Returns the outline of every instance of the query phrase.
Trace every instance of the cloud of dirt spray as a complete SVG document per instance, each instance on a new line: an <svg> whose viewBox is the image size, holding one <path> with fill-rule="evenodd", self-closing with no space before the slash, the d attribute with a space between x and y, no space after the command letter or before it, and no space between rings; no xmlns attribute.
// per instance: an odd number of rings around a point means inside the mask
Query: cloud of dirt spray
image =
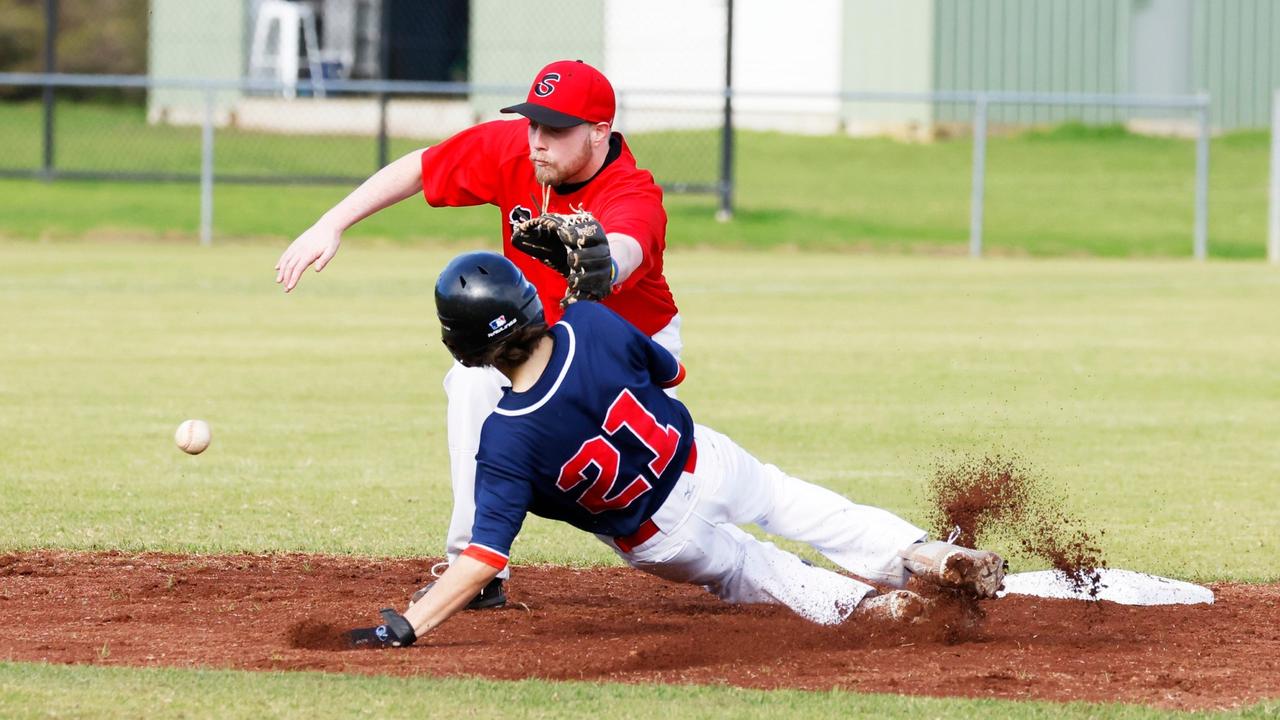
<svg viewBox="0 0 1280 720"><path fill-rule="evenodd" d="M929 522L935 537L946 538L958 527L957 544L974 548L995 538L1010 541L1025 554L1046 561L1065 578L1074 589L1096 597L1101 588L1099 569L1107 567L1096 535L1086 531L1081 520L1063 509L1064 501L1018 458L999 454L990 454L980 457L970 456L953 463L938 462L928 486Z"/></svg>

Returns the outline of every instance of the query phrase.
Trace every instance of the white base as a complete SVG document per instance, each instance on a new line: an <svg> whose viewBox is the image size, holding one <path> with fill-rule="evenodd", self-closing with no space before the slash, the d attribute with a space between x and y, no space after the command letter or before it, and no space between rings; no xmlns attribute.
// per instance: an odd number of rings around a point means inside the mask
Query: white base
<svg viewBox="0 0 1280 720"><path fill-rule="evenodd" d="M1005 576L1003 589L997 597L1013 594L1051 598L1085 600L1104 600L1127 605L1213 604L1214 594L1209 588L1177 580L1121 569L1100 569L1101 589L1096 597L1090 597L1087 589L1076 591L1062 574L1053 570L1019 573Z"/></svg>

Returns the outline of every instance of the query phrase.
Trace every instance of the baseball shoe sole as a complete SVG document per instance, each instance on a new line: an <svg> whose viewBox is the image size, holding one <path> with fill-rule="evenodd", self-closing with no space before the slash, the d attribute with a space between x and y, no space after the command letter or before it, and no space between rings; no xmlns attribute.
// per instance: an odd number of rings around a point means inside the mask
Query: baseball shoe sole
<svg viewBox="0 0 1280 720"><path fill-rule="evenodd" d="M916 593L906 590L895 590L885 594L866 597L857 607L855 614L862 619L903 623L909 623L917 621L924 616L928 606L926 599Z"/></svg>
<svg viewBox="0 0 1280 720"><path fill-rule="evenodd" d="M1002 587L1007 564L1003 558L991 551L975 550L939 541L915 544L903 552L904 565L914 574L930 578L943 586L967 591L981 598L993 598Z"/></svg>

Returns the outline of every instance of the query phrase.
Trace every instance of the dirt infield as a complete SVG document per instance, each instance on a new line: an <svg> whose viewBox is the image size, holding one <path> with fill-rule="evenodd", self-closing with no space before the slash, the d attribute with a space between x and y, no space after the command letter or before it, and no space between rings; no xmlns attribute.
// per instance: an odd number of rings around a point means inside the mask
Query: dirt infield
<svg viewBox="0 0 1280 720"><path fill-rule="evenodd" d="M463 613L417 646L406 650L342 651L319 649L328 627L376 624L378 607L398 605L426 579L429 562L292 555L252 556L189 556L35 552L0 556L0 659L110 665L219 667L258 670L300 669L375 674L564 679L654 683L722 683L755 688L843 689L918 695L1127 702L1182 709L1227 708L1280 696L1280 585L1215 585L1216 605L1149 608L1013 597L984 602L982 623L959 634L940 621L908 630L852 622L834 629L813 626L776 607L729 607L697 588L671 584L626 569L517 568L507 609Z"/></svg>

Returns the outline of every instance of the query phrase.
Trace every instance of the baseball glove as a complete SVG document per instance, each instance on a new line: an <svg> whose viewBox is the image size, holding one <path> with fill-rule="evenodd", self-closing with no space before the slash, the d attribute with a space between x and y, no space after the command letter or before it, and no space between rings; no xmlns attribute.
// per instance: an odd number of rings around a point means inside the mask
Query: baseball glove
<svg viewBox="0 0 1280 720"><path fill-rule="evenodd" d="M604 229L589 212L580 211L572 214L546 213L518 224L512 232L512 244L518 249L533 257L564 276L568 282L568 291L561 302L562 307L578 300L602 300L610 294L614 277L614 267Z"/></svg>

